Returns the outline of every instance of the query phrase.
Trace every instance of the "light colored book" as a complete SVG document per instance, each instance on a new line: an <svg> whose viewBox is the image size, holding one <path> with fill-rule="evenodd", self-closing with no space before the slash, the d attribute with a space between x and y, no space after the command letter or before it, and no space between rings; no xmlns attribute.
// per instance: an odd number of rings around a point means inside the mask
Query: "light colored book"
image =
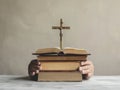
<svg viewBox="0 0 120 90"><path fill-rule="evenodd" d="M68 82L69 81L73 81L77 82L78 81L82 81L82 75L79 71L75 71L71 72L73 71L69 72L70 71L66 72L56 72L52 71L54 72L40 72L38 75L38 81L58 81L56 82L61 81L59 82L64 81L64 82L67 81Z"/></svg>
<svg viewBox="0 0 120 90"><path fill-rule="evenodd" d="M45 48L39 49L34 53L32 54L34 55L47 54L62 54L66 55L67 54L72 54L85 55L89 55L89 54L86 50L82 49L74 48L66 47L68 48L65 48L62 50L58 48Z"/></svg>

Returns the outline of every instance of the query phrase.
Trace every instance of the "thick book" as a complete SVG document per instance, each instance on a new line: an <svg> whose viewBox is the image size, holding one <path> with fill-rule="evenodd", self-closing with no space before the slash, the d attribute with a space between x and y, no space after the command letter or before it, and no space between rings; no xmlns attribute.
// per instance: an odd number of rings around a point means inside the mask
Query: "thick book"
<svg viewBox="0 0 120 90"><path fill-rule="evenodd" d="M45 54L43 55L48 54L52 54L65 55L73 54L78 55L89 55L89 54L86 50L82 49L72 48L65 48L62 50L58 48L41 48L43 49L39 49L34 53L32 54L35 55L40 55Z"/></svg>
<svg viewBox="0 0 120 90"><path fill-rule="evenodd" d="M42 48L44 49L39 49L34 53L33 54L33 55L37 55L37 60L39 60L41 62L42 70L39 72L37 80L40 81L82 81L82 75L80 71L79 70L80 64L81 66L81 61L83 61L87 60L87 56L90 55L86 50L73 48L66 48L62 50L61 50L58 48Z"/></svg>
<svg viewBox="0 0 120 90"><path fill-rule="evenodd" d="M82 56L76 56L72 55L66 56L59 56L55 55L49 56L51 55L47 56L46 55L44 56L38 56L38 60L41 62L42 70L76 70L80 67L81 61L83 61L87 60L87 56L86 55Z"/></svg>
<svg viewBox="0 0 120 90"><path fill-rule="evenodd" d="M46 71L41 71L38 75L38 81L59 81L57 82L65 81L63 82L68 81L66 82L70 81L74 81L77 82L78 81L82 81L82 74L78 71L65 71L67 72L61 71L62 72L58 71L56 71L46 72L48 71L44 72Z"/></svg>
<svg viewBox="0 0 120 90"><path fill-rule="evenodd" d="M52 61L56 62L61 61L67 61L65 62L70 61L82 61L87 60L87 55L66 55L68 56L64 55L59 55L61 56L57 55L40 55L36 57L38 58L37 59L41 61L41 62L46 61Z"/></svg>
<svg viewBox="0 0 120 90"><path fill-rule="evenodd" d="M63 71L74 70L74 71L79 69L80 65L80 62L41 62L42 70L46 71L44 70L49 71L54 71L52 70L57 71Z"/></svg>

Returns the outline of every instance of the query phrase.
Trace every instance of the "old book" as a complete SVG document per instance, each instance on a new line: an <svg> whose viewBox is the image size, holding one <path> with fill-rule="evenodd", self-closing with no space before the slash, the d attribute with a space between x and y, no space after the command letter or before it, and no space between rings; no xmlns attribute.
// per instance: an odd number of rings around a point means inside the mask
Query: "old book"
<svg viewBox="0 0 120 90"><path fill-rule="evenodd" d="M40 55L36 58L42 62L43 61L52 61L56 62L61 61L67 61L65 62L70 61L82 61L87 60L87 55L66 55L68 56L64 55L60 56L56 55Z"/></svg>
<svg viewBox="0 0 120 90"><path fill-rule="evenodd" d="M78 71L69 71L63 72L65 71L62 72L58 71L54 72L56 71L48 72L41 71L38 75L38 81L82 81L82 74Z"/></svg>
<svg viewBox="0 0 120 90"><path fill-rule="evenodd" d="M35 55L48 54L65 54L63 55L70 54L75 54L78 55L76 54L80 55L84 55L89 54L86 50L82 49L72 48L65 48L62 50L58 48L41 48L43 49L39 49L34 53L32 54Z"/></svg>
<svg viewBox="0 0 120 90"><path fill-rule="evenodd" d="M82 76L81 72L78 71L78 70L80 66L81 61L83 61L87 60L87 56L90 55L86 50L75 49L71 48L67 48L63 50L61 50L58 48L45 48L43 49L39 49L34 53L33 54L33 55L37 55L37 59L40 60L42 68L43 69L39 72L38 77L38 81L82 81Z"/></svg>
<svg viewBox="0 0 120 90"><path fill-rule="evenodd" d="M44 56L38 56L38 60L40 60L41 64L43 70L77 70L80 66L81 61L83 61L87 60L87 55L81 56L76 56L72 55L66 56L59 56L55 55L49 56L51 55L47 56L46 55Z"/></svg>
<svg viewBox="0 0 120 90"><path fill-rule="evenodd" d="M54 70L55 71L63 71L74 70L74 71L79 69L80 65L80 62L41 62L42 70L46 71L44 70L49 71L47 70L52 71Z"/></svg>

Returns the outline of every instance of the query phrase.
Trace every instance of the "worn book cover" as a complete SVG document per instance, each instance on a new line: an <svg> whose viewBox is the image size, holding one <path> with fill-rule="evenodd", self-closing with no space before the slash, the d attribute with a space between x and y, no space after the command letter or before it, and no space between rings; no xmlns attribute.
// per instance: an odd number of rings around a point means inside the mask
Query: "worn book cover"
<svg viewBox="0 0 120 90"><path fill-rule="evenodd" d="M73 81L77 82L78 81L82 81L82 74L78 71L69 71L63 72L65 71L58 72L60 71L55 71L47 72L41 71L38 75L38 81L59 81L57 82L65 81L63 82L68 81Z"/></svg>

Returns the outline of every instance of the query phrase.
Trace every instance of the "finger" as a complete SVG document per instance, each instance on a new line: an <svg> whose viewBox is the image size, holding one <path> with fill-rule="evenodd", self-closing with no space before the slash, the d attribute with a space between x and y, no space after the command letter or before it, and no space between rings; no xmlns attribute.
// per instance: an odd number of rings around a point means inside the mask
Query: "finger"
<svg viewBox="0 0 120 90"><path fill-rule="evenodd" d="M35 66L30 70L42 70L42 66Z"/></svg>
<svg viewBox="0 0 120 90"><path fill-rule="evenodd" d="M34 68L36 67L32 68L28 71L31 72L37 72L35 71L40 69L38 68Z"/></svg>
<svg viewBox="0 0 120 90"><path fill-rule="evenodd" d="M42 66L40 66L39 70L42 70Z"/></svg>
<svg viewBox="0 0 120 90"><path fill-rule="evenodd" d="M91 70L89 69L85 70L82 70L82 74L86 74L91 73Z"/></svg>
<svg viewBox="0 0 120 90"><path fill-rule="evenodd" d="M35 74L35 72L32 72L32 76L36 75Z"/></svg>
<svg viewBox="0 0 120 90"><path fill-rule="evenodd" d="M34 65L36 66L31 66L29 69L29 71L33 71L41 69L40 68L40 66Z"/></svg>
<svg viewBox="0 0 120 90"><path fill-rule="evenodd" d="M80 63L82 64L80 65L91 65L93 63L90 61L85 61Z"/></svg>
<svg viewBox="0 0 120 90"><path fill-rule="evenodd" d="M88 79L93 76L93 73L88 73L86 78Z"/></svg>
<svg viewBox="0 0 120 90"><path fill-rule="evenodd" d="M82 71L82 67L79 67L79 71Z"/></svg>
<svg viewBox="0 0 120 90"><path fill-rule="evenodd" d="M80 67L79 68L80 71L85 70L92 68L91 65L84 65Z"/></svg>
<svg viewBox="0 0 120 90"><path fill-rule="evenodd" d="M29 74L30 76L34 76L35 74L35 72L30 72Z"/></svg>
<svg viewBox="0 0 120 90"><path fill-rule="evenodd" d="M83 66L85 67L80 67L79 70L81 72L84 74L90 73L94 73L93 72L92 68L87 67L89 66Z"/></svg>
<svg viewBox="0 0 120 90"><path fill-rule="evenodd" d="M39 60L38 63L39 67L41 64Z"/></svg>
<svg viewBox="0 0 120 90"><path fill-rule="evenodd" d="M39 71L40 67L41 66L36 65L31 68L36 69L38 69Z"/></svg>
<svg viewBox="0 0 120 90"><path fill-rule="evenodd" d="M35 71L30 71L29 75L30 73L30 76L34 76L34 75L39 73L39 70L33 70Z"/></svg>
<svg viewBox="0 0 120 90"><path fill-rule="evenodd" d="M93 75L93 73L88 73L88 78L92 77Z"/></svg>
<svg viewBox="0 0 120 90"><path fill-rule="evenodd" d="M82 66L82 70L86 70L90 68L86 65L87 66Z"/></svg>
<svg viewBox="0 0 120 90"><path fill-rule="evenodd" d="M38 74L39 73L39 69L38 71L37 69L35 73Z"/></svg>
<svg viewBox="0 0 120 90"><path fill-rule="evenodd" d="M37 72L41 70L42 70L42 66L37 67L39 68L33 68L30 70L28 71L33 72Z"/></svg>

